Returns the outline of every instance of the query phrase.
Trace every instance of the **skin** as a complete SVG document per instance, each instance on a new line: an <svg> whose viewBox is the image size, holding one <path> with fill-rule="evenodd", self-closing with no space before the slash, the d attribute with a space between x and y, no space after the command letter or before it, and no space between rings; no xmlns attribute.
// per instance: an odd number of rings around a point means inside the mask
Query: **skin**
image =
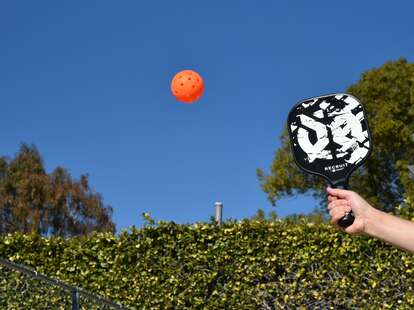
<svg viewBox="0 0 414 310"><path fill-rule="evenodd" d="M414 253L414 222L408 221L381 211L373 207L359 195L352 191L340 189L327 188L328 198L328 208L332 223L342 230L350 234L366 234L384 241L407 252ZM352 210L355 220L352 225L344 229L337 225L338 221L343 217L345 213Z"/></svg>

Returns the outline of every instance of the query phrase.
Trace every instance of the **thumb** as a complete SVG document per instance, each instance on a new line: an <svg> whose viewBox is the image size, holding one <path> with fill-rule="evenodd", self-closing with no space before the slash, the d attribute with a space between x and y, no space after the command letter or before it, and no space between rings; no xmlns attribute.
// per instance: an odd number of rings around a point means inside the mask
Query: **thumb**
<svg viewBox="0 0 414 310"><path fill-rule="evenodd" d="M332 196L334 196L345 199L349 197L350 193L348 190L341 189L337 188L333 188L329 187L327 189L328 194Z"/></svg>

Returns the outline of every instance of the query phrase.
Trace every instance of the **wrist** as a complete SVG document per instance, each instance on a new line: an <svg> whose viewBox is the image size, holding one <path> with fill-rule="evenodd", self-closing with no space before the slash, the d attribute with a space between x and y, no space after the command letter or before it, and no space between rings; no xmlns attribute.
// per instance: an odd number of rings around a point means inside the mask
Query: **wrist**
<svg viewBox="0 0 414 310"><path fill-rule="evenodd" d="M376 232L376 229L381 220L381 211L369 206L369 207L366 211L363 218L364 222L364 227L363 232L371 236L375 236Z"/></svg>

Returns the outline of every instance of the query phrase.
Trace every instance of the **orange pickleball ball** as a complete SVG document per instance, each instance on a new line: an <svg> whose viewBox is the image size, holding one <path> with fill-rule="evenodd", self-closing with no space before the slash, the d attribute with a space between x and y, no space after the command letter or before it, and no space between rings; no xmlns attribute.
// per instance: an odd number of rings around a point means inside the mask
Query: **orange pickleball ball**
<svg viewBox="0 0 414 310"><path fill-rule="evenodd" d="M192 70L184 70L177 73L174 77L171 83L171 89L172 93L178 101L186 103L192 103L199 99L202 95L204 91L204 83L202 77L196 72Z"/></svg>

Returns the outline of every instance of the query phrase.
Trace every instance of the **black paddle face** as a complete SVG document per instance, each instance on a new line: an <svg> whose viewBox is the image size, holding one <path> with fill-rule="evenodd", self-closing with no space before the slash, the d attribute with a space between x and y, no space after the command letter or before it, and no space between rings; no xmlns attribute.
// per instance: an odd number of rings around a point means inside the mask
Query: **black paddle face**
<svg viewBox="0 0 414 310"><path fill-rule="evenodd" d="M370 154L371 146L371 138L365 112L361 103L353 96L341 93L307 99L294 106L288 115L288 128L291 141L292 151L296 162L300 168L309 173L315 174L325 178L332 186L347 188L350 174L361 165Z"/></svg>
<svg viewBox="0 0 414 310"><path fill-rule="evenodd" d="M292 150L295 161L302 170L323 177L334 187L348 188L350 174L364 162L371 152L371 138L365 112L361 103L353 96L341 93L307 99L294 106L288 115L288 127ZM338 221L338 225L345 228L351 225L355 221L352 211Z"/></svg>

